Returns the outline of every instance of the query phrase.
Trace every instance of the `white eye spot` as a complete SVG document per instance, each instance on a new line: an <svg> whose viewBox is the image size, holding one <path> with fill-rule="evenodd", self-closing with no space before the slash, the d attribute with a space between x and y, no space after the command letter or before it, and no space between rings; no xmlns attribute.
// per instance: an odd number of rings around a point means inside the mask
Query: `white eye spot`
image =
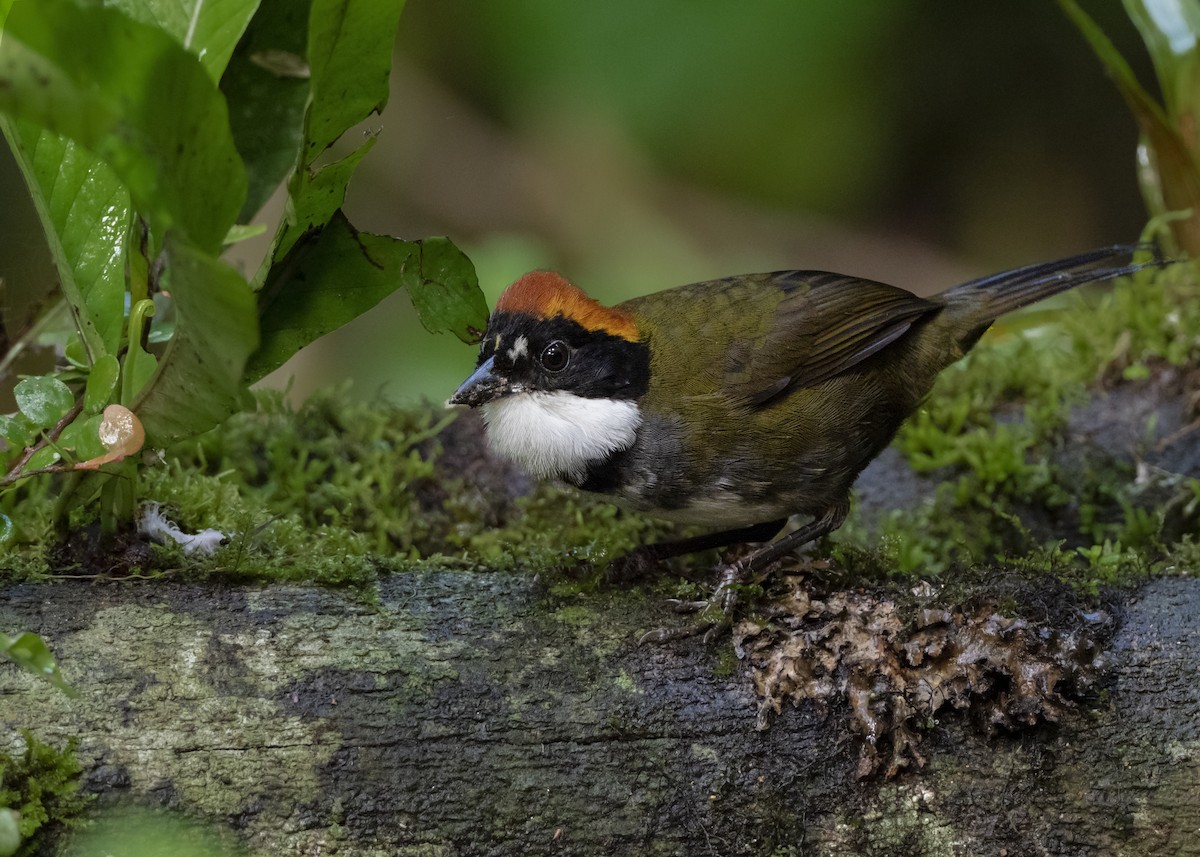
<svg viewBox="0 0 1200 857"><path fill-rule="evenodd" d="M508 356L510 360L515 362L519 356L528 354L528 339L523 335L519 335L513 347L508 350Z"/></svg>
<svg viewBox="0 0 1200 857"><path fill-rule="evenodd" d="M499 351L501 344L502 338L502 334L496 334L494 342L495 342L493 351Z"/></svg>

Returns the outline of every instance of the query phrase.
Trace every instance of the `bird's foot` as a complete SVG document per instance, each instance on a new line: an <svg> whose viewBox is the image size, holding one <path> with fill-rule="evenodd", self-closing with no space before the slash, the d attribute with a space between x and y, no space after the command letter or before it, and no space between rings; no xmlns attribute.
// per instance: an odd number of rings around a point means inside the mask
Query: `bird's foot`
<svg viewBox="0 0 1200 857"><path fill-rule="evenodd" d="M661 627L647 632L639 637L638 644L661 644L697 636L701 636L703 644L708 645L717 640L733 626L728 616L721 616L721 618L693 622L677 628L669 628Z"/></svg>
<svg viewBox="0 0 1200 857"><path fill-rule="evenodd" d="M697 600L669 599L668 602L676 612L696 616L696 621L678 628L658 628L643 634L639 639L639 643L653 643L658 644L702 635L704 644L711 644L732 627L734 611L739 602L738 595L742 580L748 575L750 568L743 560L723 567L718 582L709 598Z"/></svg>

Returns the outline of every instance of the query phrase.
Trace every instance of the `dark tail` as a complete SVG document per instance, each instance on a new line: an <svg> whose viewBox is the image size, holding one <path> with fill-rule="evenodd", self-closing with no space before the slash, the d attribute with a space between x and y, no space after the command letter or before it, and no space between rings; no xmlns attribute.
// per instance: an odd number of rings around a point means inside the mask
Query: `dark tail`
<svg viewBox="0 0 1200 857"><path fill-rule="evenodd" d="M1163 258L1154 244L1142 243L1112 246L1056 261L1031 265L977 279L951 288L939 296L946 304L946 311L959 331L964 350L969 348L995 319L1004 314L1086 283L1099 282L1131 274L1143 268L1167 264L1170 260ZM1150 254L1150 260L1133 262L1135 254Z"/></svg>

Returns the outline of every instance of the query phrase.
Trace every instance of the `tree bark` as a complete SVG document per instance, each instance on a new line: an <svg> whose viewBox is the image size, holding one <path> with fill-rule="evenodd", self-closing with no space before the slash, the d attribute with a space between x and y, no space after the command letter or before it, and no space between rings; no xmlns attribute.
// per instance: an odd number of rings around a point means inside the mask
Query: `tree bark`
<svg viewBox="0 0 1200 857"><path fill-rule="evenodd" d="M74 700L12 667L0 667L0 718L6 731L27 727L54 744L79 735L79 753L101 806L125 801L175 807L222 829L256 855L750 854L755 855L1200 855L1200 581L1188 577L1152 580L1131 597L1105 652L1104 693L1059 720L992 736L953 712L924 734L924 768L857 779L861 745L844 705L788 704L765 732L755 729L759 706L746 660L733 666L696 640L638 646L638 634L664 622L665 606L634 592L605 592L563 600L518 575L442 572L399 574L382 582L377 603L348 592L309 588L67 583L12 586L0 593L0 627L36 630L47 639L81 696Z"/></svg>

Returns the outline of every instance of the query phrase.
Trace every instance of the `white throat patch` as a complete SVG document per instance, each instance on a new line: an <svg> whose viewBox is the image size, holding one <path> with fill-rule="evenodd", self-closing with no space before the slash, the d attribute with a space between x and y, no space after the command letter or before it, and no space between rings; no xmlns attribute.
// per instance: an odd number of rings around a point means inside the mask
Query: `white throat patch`
<svg viewBox="0 0 1200 857"><path fill-rule="evenodd" d="M632 445L642 418L633 401L581 397L564 391L544 392L539 391L511 395L483 404L482 409L490 446L499 455L520 465L533 475L543 478L561 475L573 481L583 480L586 465Z"/></svg>

